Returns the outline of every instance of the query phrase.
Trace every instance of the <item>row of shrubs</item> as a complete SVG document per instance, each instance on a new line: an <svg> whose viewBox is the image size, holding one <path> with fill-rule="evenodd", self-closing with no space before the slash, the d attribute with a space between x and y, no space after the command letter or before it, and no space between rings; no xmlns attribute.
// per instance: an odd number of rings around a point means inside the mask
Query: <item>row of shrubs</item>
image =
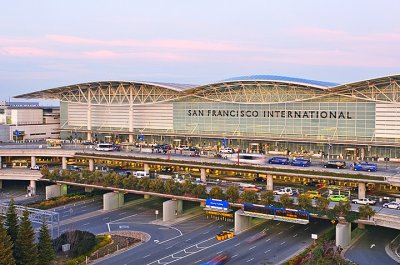
<svg viewBox="0 0 400 265"><path fill-rule="evenodd" d="M35 203L33 203L26 206L30 207L45 210L52 208L53 208L71 203L83 200L88 198L92 196L88 194L69 194L59 197L53 198Z"/></svg>

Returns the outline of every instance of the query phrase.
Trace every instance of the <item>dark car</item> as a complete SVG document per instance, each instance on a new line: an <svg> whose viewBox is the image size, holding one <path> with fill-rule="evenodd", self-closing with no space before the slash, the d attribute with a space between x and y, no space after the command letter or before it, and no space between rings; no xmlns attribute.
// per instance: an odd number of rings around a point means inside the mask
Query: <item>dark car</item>
<svg viewBox="0 0 400 265"><path fill-rule="evenodd" d="M290 165L294 166L298 166L307 167L311 165L311 161L309 159L299 158L295 158L297 159L293 159L290 161Z"/></svg>
<svg viewBox="0 0 400 265"><path fill-rule="evenodd" d="M163 167L161 170L161 172L166 173L172 173L174 171L172 167Z"/></svg>
<svg viewBox="0 0 400 265"><path fill-rule="evenodd" d="M196 147L191 146L190 148L189 146L189 151L194 152L200 152L200 149Z"/></svg>
<svg viewBox="0 0 400 265"><path fill-rule="evenodd" d="M324 164L324 168L334 168L341 169L346 168L346 162L344 161L334 160L330 160L332 161L329 161Z"/></svg>
<svg viewBox="0 0 400 265"><path fill-rule="evenodd" d="M288 165L289 163L289 158L285 157L273 157L269 159L268 158L268 163L271 164L279 164Z"/></svg>

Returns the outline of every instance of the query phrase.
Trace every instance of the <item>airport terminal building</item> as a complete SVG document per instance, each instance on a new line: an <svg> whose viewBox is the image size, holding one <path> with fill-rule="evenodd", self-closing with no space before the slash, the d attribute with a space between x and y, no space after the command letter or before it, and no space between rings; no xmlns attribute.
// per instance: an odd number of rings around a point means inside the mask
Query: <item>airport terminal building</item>
<svg viewBox="0 0 400 265"><path fill-rule="evenodd" d="M202 85L130 81L101 81L64 86L20 95L15 98L36 99L55 99L60 101L60 125L63 137L72 137L92 140L118 139L123 142L131 143L139 141L150 143L188 144L203 147L218 147L224 144L251 152L277 153L282 152L303 152L328 155L332 158L341 158L371 160L389 158L400 158L400 75L395 75L366 80L342 85L334 83L278 76L258 75L233 78L210 84Z"/></svg>

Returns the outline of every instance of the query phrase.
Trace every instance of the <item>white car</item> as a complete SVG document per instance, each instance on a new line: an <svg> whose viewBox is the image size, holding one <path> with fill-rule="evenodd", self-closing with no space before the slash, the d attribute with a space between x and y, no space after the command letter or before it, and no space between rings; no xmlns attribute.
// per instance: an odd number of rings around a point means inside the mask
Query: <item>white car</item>
<svg viewBox="0 0 400 265"><path fill-rule="evenodd" d="M227 147L228 148L222 148L220 151L221 154L233 154L234 152L235 151L231 148Z"/></svg>
<svg viewBox="0 0 400 265"><path fill-rule="evenodd" d="M290 187L284 187L286 188L282 188L278 190L274 190L273 193L276 195L280 195L287 194L291 196L296 192Z"/></svg>
<svg viewBox="0 0 400 265"><path fill-rule="evenodd" d="M386 208L395 209L400 210L400 203L398 202L393 202L395 201L383 204L383 207Z"/></svg>
<svg viewBox="0 0 400 265"><path fill-rule="evenodd" d="M360 199L354 199L353 198L352 203L356 204L369 205L375 205L376 203L377 202L368 198L362 198Z"/></svg>
<svg viewBox="0 0 400 265"><path fill-rule="evenodd" d="M36 165L30 168L32 170L40 170L40 166Z"/></svg>

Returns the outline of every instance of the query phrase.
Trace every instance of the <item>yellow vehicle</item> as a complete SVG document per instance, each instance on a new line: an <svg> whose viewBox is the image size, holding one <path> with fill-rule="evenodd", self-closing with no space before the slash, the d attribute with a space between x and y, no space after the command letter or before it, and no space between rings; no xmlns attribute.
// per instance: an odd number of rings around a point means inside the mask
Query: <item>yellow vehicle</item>
<svg viewBox="0 0 400 265"><path fill-rule="evenodd" d="M320 198L321 196L321 195L318 191L312 190L310 190L305 193L303 194L306 196L311 199L313 199Z"/></svg>
<svg viewBox="0 0 400 265"><path fill-rule="evenodd" d="M234 233L231 231L225 230L217 234L216 239L220 241L232 238L234 237Z"/></svg>

